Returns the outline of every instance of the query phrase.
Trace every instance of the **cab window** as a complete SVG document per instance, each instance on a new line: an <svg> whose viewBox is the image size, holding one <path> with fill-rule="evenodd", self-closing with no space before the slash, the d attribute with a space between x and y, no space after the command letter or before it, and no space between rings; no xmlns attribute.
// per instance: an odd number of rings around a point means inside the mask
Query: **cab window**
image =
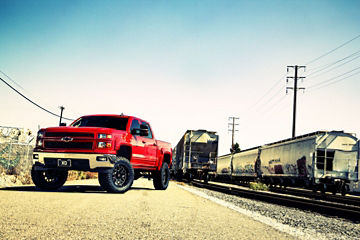
<svg viewBox="0 0 360 240"><path fill-rule="evenodd" d="M140 135L140 125L138 120L134 119L131 124L130 131L131 134L136 135Z"/></svg>

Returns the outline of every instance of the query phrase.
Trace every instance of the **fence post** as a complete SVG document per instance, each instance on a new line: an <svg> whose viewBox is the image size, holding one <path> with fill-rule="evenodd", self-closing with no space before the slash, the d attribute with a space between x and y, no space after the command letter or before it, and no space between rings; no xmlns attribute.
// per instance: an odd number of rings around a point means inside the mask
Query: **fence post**
<svg viewBox="0 0 360 240"><path fill-rule="evenodd" d="M31 160L31 166L32 164L32 157L30 161L29 158L30 157L29 154L30 145L28 142L27 147L27 152L26 157L27 155L26 159L27 157L26 164L27 162L26 166L26 170L28 167Z"/></svg>
<svg viewBox="0 0 360 240"><path fill-rule="evenodd" d="M10 139L9 146L9 151L7 165L6 164L7 173L9 171L10 161L12 147L12 143Z"/></svg>

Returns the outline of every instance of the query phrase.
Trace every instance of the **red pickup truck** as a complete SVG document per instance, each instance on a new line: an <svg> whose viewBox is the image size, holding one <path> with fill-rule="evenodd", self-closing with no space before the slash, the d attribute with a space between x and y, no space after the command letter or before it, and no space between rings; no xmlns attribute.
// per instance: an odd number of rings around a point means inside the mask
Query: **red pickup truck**
<svg viewBox="0 0 360 240"><path fill-rule="evenodd" d="M156 189L165 190L168 186L170 175L169 168L172 162L172 150L170 144L159 140L155 140L152 130L148 122L135 117L122 115L91 115L80 117L67 127L65 126L40 129L37 136L36 145L33 152L33 165L31 173L32 179L36 186L41 189L48 190L54 190L59 188L66 182L69 170L91 171L98 172L98 179L101 186L108 192L122 193L126 191L131 187L133 180L143 176L153 179L153 184Z"/></svg>

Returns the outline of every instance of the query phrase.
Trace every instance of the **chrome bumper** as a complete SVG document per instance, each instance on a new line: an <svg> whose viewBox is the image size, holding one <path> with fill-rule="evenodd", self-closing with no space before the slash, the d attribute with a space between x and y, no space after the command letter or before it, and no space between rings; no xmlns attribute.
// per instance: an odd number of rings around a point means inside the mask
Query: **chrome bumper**
<svg viewBox="0 0 360 240"><path fill-rule="evenodd" d="M33 165L43 168L57 168L73 170L96 171L100 169L108 168L112 168L116 159L116 155L106 154L95 154L73 153L59 153L37 152L33 152ZM60 165L61 161L68 161L69 165Z"/></svg>

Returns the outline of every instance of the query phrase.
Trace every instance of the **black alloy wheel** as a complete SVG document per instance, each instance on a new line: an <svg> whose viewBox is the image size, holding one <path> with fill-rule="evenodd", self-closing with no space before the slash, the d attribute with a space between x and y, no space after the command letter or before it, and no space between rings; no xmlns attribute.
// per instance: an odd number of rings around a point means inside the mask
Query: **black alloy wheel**
<svg viewBox="0 0 360 240"><path fill-rule="evenodd" d="M118 187L123 187L129 177L129 171L122 165L116 165L113 170L112 177L114 184Z"/></svg>
<svg viewBox="0 0 360 240"><path fill-rule="evenodd" d="M107 172L99 173L98 178L100 184L103 189L109 192L114 193L123 193L129 190L131 187L133 183L134 179L134 171L128 159L124 157L117 157L117 159L114 165L113 169Z"/></svg>
<svg viewBox="0 0 360 240"><path fill-rule="evenodd" d="M65 170L50 169L44 171L34 170L34 165L31 171L31 176L34 183L37 187L43 190L55 190L63 186L66 181L68 176L68 172Z"/></svg>
<svg viewBox="0 0 360 240"><path fill-rule="evenodd" d="M154 172L153 184L156 190L163 190L167 189L169 183L170 177L170 171L167 163L165 162L164 162L160 171Z"/></svg>

